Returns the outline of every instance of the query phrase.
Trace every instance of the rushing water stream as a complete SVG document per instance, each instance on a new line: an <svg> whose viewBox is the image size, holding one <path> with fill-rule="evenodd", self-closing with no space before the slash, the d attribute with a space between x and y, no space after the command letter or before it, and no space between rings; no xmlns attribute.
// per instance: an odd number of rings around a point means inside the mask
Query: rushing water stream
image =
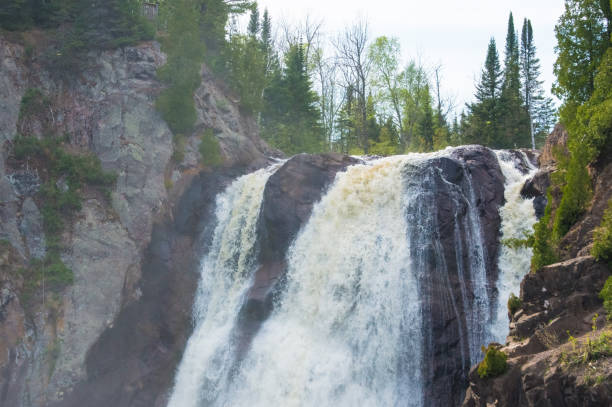
<svg viewBox="0 0 612 407"><path fill-rule="evenodd" d="M189 341L177 374L168 407L236 406L423 406L428 364L433 338L426 328L431 310L422 291L431 277L430 273L448 273L437 230L437 220L434 203L436 168L427 164L430 159L447 156L451 150L439 153L407 155L374 160L353 166L338 174L293 243L287 255L287 281L273 312L258 332L241 360L236 360L236 323L257 266L257 223L267 180L279 165L241 177L217 198L216 227L212 246L202 262L201 278L194 310L195 330ZM471 179L468 174L459 187L452 185L452 199L464 202L466 210L454 230L461 297L449 296L449 309L466 325L461 328L468 334L458 339L468 351L462 363L466 369L481 357L480 346L492 339L503 340L507 331L505 304L510 291L516 291L531 253L502 248L497 303L493 304L486 271L486 253ZM501 209L503 238L523 236L535 219L531 203L520 198L520 187L528 175L520 173L507 155L497 153L506 181L506 205ZM460 308L466 315L460 319Z"/></svg>

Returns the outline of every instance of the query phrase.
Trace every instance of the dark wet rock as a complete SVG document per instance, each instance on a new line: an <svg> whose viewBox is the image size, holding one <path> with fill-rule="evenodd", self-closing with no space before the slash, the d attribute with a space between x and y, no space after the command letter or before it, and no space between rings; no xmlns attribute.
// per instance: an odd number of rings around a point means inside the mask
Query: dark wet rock
<svg viewBox="0 0 612 407"><path fill-rule="evenodd" d="M300 229L309 219L314 204L319 201L335 177L337 173L343 171L349 166L360 162L359 159L337 154L329 154L315 155L301 154L291 158L269 179L265 189L261 215L258 225L258 232L260 247L260 266L255 274L252 288L248 292L245 305L241 311L240 323L238 328L241 346L241 351L245 351L254 335L273 309L273 295L281 288L286 270L285 258L288 249Z"/></svg>
<svg viewBox="0 0 612 407"><path fill-rule="evenodd" d="M528 179L521 190L521 196L526 199L534 199L533 203L536 215L538 219L543 216L548 202L547 197L547 191L551 183L550 179L551 169L545 169L537 172L529 181Z"/></svg>
<svg viewBox="0 0 612 407"><path fill-rule="evenodd" d="M444 406L457 405L463 400L470 360L470 352L467 339L469 334L465 316L471 313L471 309L464 309L462 294L472 295L472 282L462 274L469 270L475 248L471 247L472 221L476 222L486 243L483 249L488 279L491 284L497 279L497 259L499 247L500 208L504 201L504 178L495 155L492 151L481 147L468 147L455 150L450 157L435 158L425 164L408 167L406 179L409 184L425 186L408 190L419 191L412 208L407 208L408 224L422 224L424 219L429 219L422 229L412 230L410 237L414 253L410 256L417 262L413 266L420 270L420 295L427 300L423 305L424 355L428 355L424 361L425 406ZM491 289L488 294L491 305L495 303L495 294ZM462 293L461 286L466 287L466 292Z"/></svg>

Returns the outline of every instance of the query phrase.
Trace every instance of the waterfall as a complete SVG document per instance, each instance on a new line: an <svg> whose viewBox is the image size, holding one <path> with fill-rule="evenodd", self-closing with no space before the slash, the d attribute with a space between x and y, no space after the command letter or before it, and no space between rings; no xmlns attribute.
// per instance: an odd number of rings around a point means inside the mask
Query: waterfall
<svg viewBox="0 0 612 407"><path fill-rule="evenodd" d="M533 232L533 226L537 220L533 204L533 199L523 199L519 193L527 180L535 175L537 168L533 166L525 154L521 152L520 162L516 162L516 156L506 151L496 151L499 164L505 177L505 204L500 210L502 221L501 227L502 237L502 242L507 239L523 239L528 234ZM504 344L509 331L507 311L507 302L511 293L519 295L520 283L524 276L529 272L532 254L532 249L526 247L512 248L502 243L498 264L499 274L497 283L498 297L495 319L492 325L493 340ZM520 167L526 167L526 171L521 171Z"/></svg>
<svg viewBox="0 0 612 407"><path fill-rule="evenodd" d="M257 266L257 225L266 182L277 166L239 178L217 198L217 222L212 245L202 261L201 277L194 309L194 329L177 373L169 407L237 406L429 406L437 390L454 394L436 399L443 405L455 404L464 383L457 379L481 358L480 346L508 331L504 308L509 292L516 289L532 254L526 249L501 248L497 304L487 268L490 261L481 221L482 188L475 181L461 152L450 148L441 152L371 159L340 172L314 208L286 254L287 268L271 313L243 350L236 339L241 311ZM530 201L520 199L520 188L529 174L522 174L506 152L496 153L505 178L505 205L500 209L503 238L520 237L536 221ZM478 151L464 147L463 153Z"/></svg>
<svg viewBox="0 0 612 407"><path fill-rule="evenodd" d="M274 166L238 178L222 193L216 198L216 226L212 243L201 265L201 276L194 305L194 331L188 342L176 376L174 389L168 407L199 407L203 401L211 401L219 388L223 387L231 367L235 344L232 338L232 331L246 291L249 288L256 261L256 227L266 183L270 176L279 165Z"/></svg>
<svg viewBox="0 0 612 407"><path fill-rule="evenodd" d="M408 193L404 193L402 171L409 157L395 157L368 164L351 166L345 173L338 174L334 184L313 211L312 216L290 249L287 287L279 306L255 339L252 348L241 366L239 374L220 406L354 406L397 405L400 400L408 400L408 405L421 406L421 317L416 277L410 268L409 243L406 238L407 226L403 210Z"/></svg>

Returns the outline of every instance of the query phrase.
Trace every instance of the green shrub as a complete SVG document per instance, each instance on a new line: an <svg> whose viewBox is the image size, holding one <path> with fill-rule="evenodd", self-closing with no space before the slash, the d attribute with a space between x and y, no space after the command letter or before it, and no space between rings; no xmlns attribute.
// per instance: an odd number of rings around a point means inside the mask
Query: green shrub
<svg viewBox="0 0 612 407"><path fill-rule="evenodd" d="M222 162L219 143L212 129L207 129L202 136L201 142L199 146L199 151L202 157L203 163L204 165L214 167L220 165Z"/></svg>
<svg viewBox="0 0 612 407"><path fill-rule="evenodd" d="M590 201L592 194L591 179L587 169L589 162L587 154L586 147L578 146L572 153L572 157L569 163L565 176L566 183L562 190L563 194L561 201L555 215L553 226L552 237L554 241L559 241L579 219L583 214L587 205Z"/></svg>
<svg viewBox="0 0 612 407"><path fill-rule="evenodd" d="M603 301L604 308L605 308L608 320L612 320L612 276L607 279L607 280L604 286L599 295L599 296Z"/></svg>
<svg viewBox="0 0 612 407"><path fill-rule="evenodd" d="M534 225L534 234L531 242L533 249L533 254L531 264L531 271L536 272L544 266L555 263L559 259L553 247L552 240L551 231L548 225L550 221L553 200L550 191L548 194L548 203L546 207L544 216Z"/></svg>
<svg viewBox="0 0 612 407"><path fill-rule="evenodd" d="M518 310L522 308L522 300L513 293L512 292L508 300L507 305L509 311L511 315L514 315Z"/></svg>
<svg viewBox="0 0 612 407"><path fill-rule="evenodd" d="M485 355L483 360L478 367L478 373L481 378L495 377L504 373L507 369L507 355L498 349L493 345L489 345L486 349L483 345L482 350Z"/></svg>
<svg viewBox="0 0 612 407"><path fill-rule="evenodd" d="M49 100L39 89L35 88L28 88L24 94L21 101L20 106L19 119L25 119L34 116L39 115L45 111L49 106Z"/></svg>
<svg viewBox="0 0 612 407"><path fill-rule="evenodd" d="M612 198L608 203L608 208L605 210L601 224L594 232L594 244L592 250L592 255L599 261L606 262L612 266Z"/></svg>

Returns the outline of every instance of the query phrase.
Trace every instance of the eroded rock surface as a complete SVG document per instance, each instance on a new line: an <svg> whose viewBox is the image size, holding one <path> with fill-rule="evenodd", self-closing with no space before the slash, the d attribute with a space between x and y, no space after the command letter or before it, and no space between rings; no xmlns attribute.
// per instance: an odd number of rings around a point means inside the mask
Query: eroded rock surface
<svg viewBox="0 0 612 407"><path fill-rule="evenodd" d="M25 267L31 259L44 257L46 244L41 221L42 202L38 202L37 193L44 178L30 162L15 164L10 158L13 137L18 133L41 138L47 131L68 135L68 148L75 153L93 153L99 158L104 169L119 175L109 203L100 193L83 188L83 208L67 225L61 239L63 260L74 272L75 284L52 296L34 292L29 317L17 345L10 341L0 341L0 353L13 357L1 360L0 405L38 407L68 399L93 378L103 376L92 360L105 360L94 348L113 353L102 341L119 321L142 327L123 315L129 308L150 316L149 326L154 326L157 307L153 300L142 304L146 287L156 284L146 279L157 279L156 274L144 271L151 264L151 245L161 246L155 230L166 227L169 235L185 215L171 211L183 193L193 194L192 181L203 168L198 150L203 130L212 129L219 142L225 169L218 172L236 174L266 165L268 155L278 154L259 139L254 121L242 114L204 67L202 84L195 96L198 119L195 131L187 137L185 160L173 164L173 135L153 105L162 85L156 80L156 71L166 60L156 42L90 54L87 67L71 77L58 79L37 62L37 49L26 58L23 46L0 36L0 240L6 240ZM20 100L29 88L39 90L49 102L49 107L37 117L20 118ZM182 348L173 349L171 359L163 352L146 357L165 366L169 376L175 365L163 365L165 360L175 361ZM191 280L183 289L186 295L173 293L187 302L184 325L189 326L191 306L189 293L193 285ZM19 277L14 273L3 280L0 290L18 285ZM134 369L126 369L121 385L134 386ZM133 335L134 346L157 346L144 335L142 341ZM194 269L170 268L178 281ZM9 300L6 305L24 312L21 303ZM208 196L218 190L211 188L201 193ZM176 259L191 265L187 256ZM20 290L11 287L17 299ZM77 398L79 405L90 405ZM135 393L125 389L126 397ZM109 394L101 391L100 400ZM152 236L157 236L158 242L151 242ZM155 387L160 383L150 379Z"/></svg>

